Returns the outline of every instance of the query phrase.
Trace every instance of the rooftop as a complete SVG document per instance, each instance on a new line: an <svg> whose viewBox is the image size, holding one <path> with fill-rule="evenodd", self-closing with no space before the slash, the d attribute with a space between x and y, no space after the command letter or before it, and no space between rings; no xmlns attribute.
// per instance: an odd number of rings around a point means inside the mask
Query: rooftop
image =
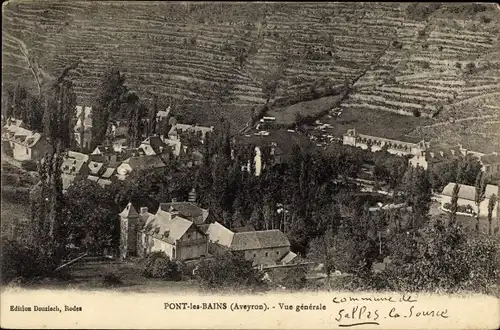
<svg viewBox="0 0 500 330"><path fill-rule="evenodd" d="M284 247L289 247L290 243L288 239L284 233L279 230L269 230L265 231L256 231L235 233L231 245L231 250L236 251L252 250L269 248Z"/></svg>
<svg viewBox="0 0 500 330"><path fill-rule="evenodd" d="M468 200L474 203L475 197L475 187L473 186L465 185L461 184L458 196L459 198ZM487 184L485 192L485 198L488 199L494 194L497 195L498 193L498 187L495 185ZM455 184L454 182L450 182L443 188L442 195L451 197L452 195Z"/></svg>

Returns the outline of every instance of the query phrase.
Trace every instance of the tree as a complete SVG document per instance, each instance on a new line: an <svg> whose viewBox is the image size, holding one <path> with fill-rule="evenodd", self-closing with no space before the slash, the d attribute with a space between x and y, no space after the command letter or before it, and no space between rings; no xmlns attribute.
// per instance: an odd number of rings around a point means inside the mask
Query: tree
<svg viewBox="0 0 500 330"><path fill-rule="evenodd" d="M490 235L493 233L492 228L492 216L495 205L497 201L497 197L494 193L490 198L488 204L488 224L489 222L488 234Z"/></svg>
<svg viewBox="0 0 500 330"><path fill-rule="evenodd" d="M499 280L498 258L499 246L498 241L490 237L474 236L468 236L460 226L445 226L441 223L427 225L416 238L398 238L400 244L392 250L390 257L392 261L383 272L381 278L385 290L406 291L433 291L440 290L453 291L466 290L483 291Z"/></svg>
<svg viewBox="0 0 500 330"><path fill-rule="evenodd" d="M450 225L452 226L456 225L456 215L458 208L458 204L460 185L456 183L453 189L451 199L451 203L449 217L450 215Z"/></svg>
<svg viewBox="0 0 500 330"><path fill-rule="evenodd" d="M422 167L418 166L417 168L409 167L403 180L403 192L406 198L407 204L412 207L411 216L412 217L411 224L411 228L414 234L420 228L428 221L428 214L430 209L431 195L431 185L426 171Z"/></svg>
<svg viewBox="0 0 500 330"><path fill-rule="evenodd" d="M93 122L92 133L94 147L104 142L108 130L109 120L119 115L123 97L126 93L127 89L125 85L125 78L117 68L111 68L104 72L100 85L97 91L97 96L92 113Z"/></svg>
<svg viewBox="0 0 500 330"><path fill-rule="evenodd" d="M145 127L143 120L147 115L148 111L145 105L140 101L138 96L134 93L130 93L127 97L127 101L126 102L127 106L128 126L128 133L129 143L131 147L137 147L140 143L142 139Z"/></svg>
<svg viewBox="0 0 500 330"><path fill-rule="evenodd" d="M252 261L245 260L244 256L234 254L230 252L218 254L212 257L202 259L195 270L195 275L198 282L201 286L210 289L242 289L261 290L265 288L265 283L263 279L263 272L252 266Z"/></svg>
<svg viewBox="0 0 500 330"><path fill-rule="evenodd" d="M118 245L119 229L118 214L120 210L114 200L112 195L108 194L101 186L94 182L89 180L80 180L71 185L68 189L65 195L65 212L67 215L66 230L67 243L72 243L83 248L86 251L94 253L102 253L105 249Z"/></svg>
<svg viewBox="0 0 500 330"><path fill-rule="evenodd" d="M142 267L142 275L148 278L160 278L166 280L181 280L181 272L177 263L173 261L162 251L156 251L149 254L141 261Z"/></svg>
<svg viewBox="0 0 500 330"><path fill-rule="evenodd" d="M482 172L479 172L476 178L475 187L475 201L474 199L477 208L476 221L476 230L479 231L480 223L480 204L484 201L485 197L486 183L485 178Z"/></svg>
<svg viewBox="0 0 500 330"><path fill-rule="evenodd" d="M71 147L73 136L73 129L76 119L76 95L74 92L72 82L66 79L61 80L52 84L46 92L44 100L44 113L43 117L44 131L45 135L57 154L62 152L62 151Z"/></svg>

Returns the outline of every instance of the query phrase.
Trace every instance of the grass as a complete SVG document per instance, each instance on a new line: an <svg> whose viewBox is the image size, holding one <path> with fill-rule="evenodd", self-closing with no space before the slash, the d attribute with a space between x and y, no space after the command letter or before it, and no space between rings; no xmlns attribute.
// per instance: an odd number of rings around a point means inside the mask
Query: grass
<svg viewBox="0 0 500 330"><path fill-rule="evenodd" d="M330 96L319 98L314 100L297 103L287 107L282 107L274 109L268 111L267 116L271 116L276 118L276 123L282 125L291 125L295 123L298 113L304 117L314 117L319 115L324 112L336 107L341 99L340 95L335 96Z"/></svg>
<svg viewBox="0 0 500 330"><path fill-rule="evenodd" d="M141 270L138 264L133 261L120 262L114 261L87 261L84 263L77 263L69 268L68 275L68 279L62 280L58 280L30 285L30 288L37 289L37 288L61 290L71 289L90 290L101 290L104 288L111 290L118 290L121 292L139 292L143 293L165 291L172 293L183 293L197 291L199 290L196 284L192 281L166 281L159 279L154 279L146 278L141 275ZM109 287L104 284L105 280L111 273L123 283Z"/></svg>
<svg viewBox="0 0 500 330"><path fill-rule="evenodd" d="M348 108L343 110L341 116L336 118L332 116L330 119L327 115L319 119L321 122L330 124L334 127L326 130L331 134L339 136L347 132L348 129L355 128L358 133L392 139L412 139L406 135L411 132L416 128L429 122L429 119L420 118L409 116L405 116L389 112L374 110L365 110L353 108Z"/></svg>

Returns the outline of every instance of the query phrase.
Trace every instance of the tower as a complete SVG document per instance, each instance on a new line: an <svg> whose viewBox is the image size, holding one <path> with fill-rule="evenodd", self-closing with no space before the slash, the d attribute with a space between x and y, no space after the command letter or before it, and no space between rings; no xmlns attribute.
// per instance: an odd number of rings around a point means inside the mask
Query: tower
<svg viewBox="0 0 500 330"><path fill-rule="evenodd" d="M120 214L120 259L125 259L131 256L137 255L137 226L139 218L139 214L138 213L133 206L130 201L125 208Z"/></svg>

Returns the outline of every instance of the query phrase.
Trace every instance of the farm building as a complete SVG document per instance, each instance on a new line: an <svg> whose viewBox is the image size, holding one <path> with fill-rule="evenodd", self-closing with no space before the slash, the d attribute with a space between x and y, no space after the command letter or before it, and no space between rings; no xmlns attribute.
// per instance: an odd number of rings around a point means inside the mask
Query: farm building
<svg viewBox="0 0 500 330"><path fill-rule="evenodd" d="M478 209L475 203L475 187L467 185L460 185L460 189L458 195L458 206L466 206L470 205L473 211L477 213ZM479 207L480 215L487 216L488 212L488 204L492 196L498 194L498 186L494 185L488 184L485 191L485 199L480 203ZM455 183L451 182L446 185L443 190L441 194L441 204L443 207L446 203L450 203L451 201L452 194ZM497 208L494 208L492 215L494 219L497 215Z"/></svg>
<svg viewBox="0 0 500 330"><path fill-rule="evenodd" d="M449 161L456 158L460 158L464 156L459 145L455 147L446 148L442 147L431 147L425 150L423 150L419 153L415 155L409 160L409 164L414 167L420 166L427 170L427 169L431 170L435 166L440 163Z"/></svg>
<svg viewBox="0 0 500 330"><path fill-rule="evenodd" d="M92 107L82 106L76 106L76 115L77 121L74 127L74 136L77 147L83 150L90 150L91 146L92 136Z"/></svg>
<svg viewBox="0 0 500 330"><path fill-rule="evenodd" d="M272 230L256 231L251 229L246 231L233 231L225 227L217 222L210 224L206 230L209 242L209 250L212 254L221 251L231 251L250 261L253 261L254 265L268 266L283 263L290 263L296 255L290 251L290 242L284 233L279 230Z"/></svg>
<svg viewBox="0 0 500 330"><path fill-rule="evenodd" d="M14 119L9 119L7 123L2 130L2 151L9 156L10 156L19 161L35 161L39 160L52 148L43 135L24 128L22 121Z"/></svg>
<svg viewBox="0 0 500 330"><path fill-rule="evenodd" d="M135 209L130 202L120 214L121 226L120 255L122 259L132 256L143 256L149 253L157 251L164 251L171 259L180 260L187 260L199 258L208 255L208 239L206 235L199 226L182 215L188 213L196 218L199 212L192 213L194 208L190 206L184 207L175 203L161 204L155 215L150 213L147 208L141 208L139 214ZM178 206L182 210L177 210L174 205Z"/></svg>
<svg viewBox="0 0 500 330"><path fill-rule="evenodd" d="M373 152L381 150L384 146L388 148L387 151L392 154L401 155L421 155L429 146L429 144L423 140L407 137L403 139L399 140L390 139L381 137L377 137L358 133L355 129L349 129L343 136L343 145L348 145L365 149L371 148Z"/></svg>

